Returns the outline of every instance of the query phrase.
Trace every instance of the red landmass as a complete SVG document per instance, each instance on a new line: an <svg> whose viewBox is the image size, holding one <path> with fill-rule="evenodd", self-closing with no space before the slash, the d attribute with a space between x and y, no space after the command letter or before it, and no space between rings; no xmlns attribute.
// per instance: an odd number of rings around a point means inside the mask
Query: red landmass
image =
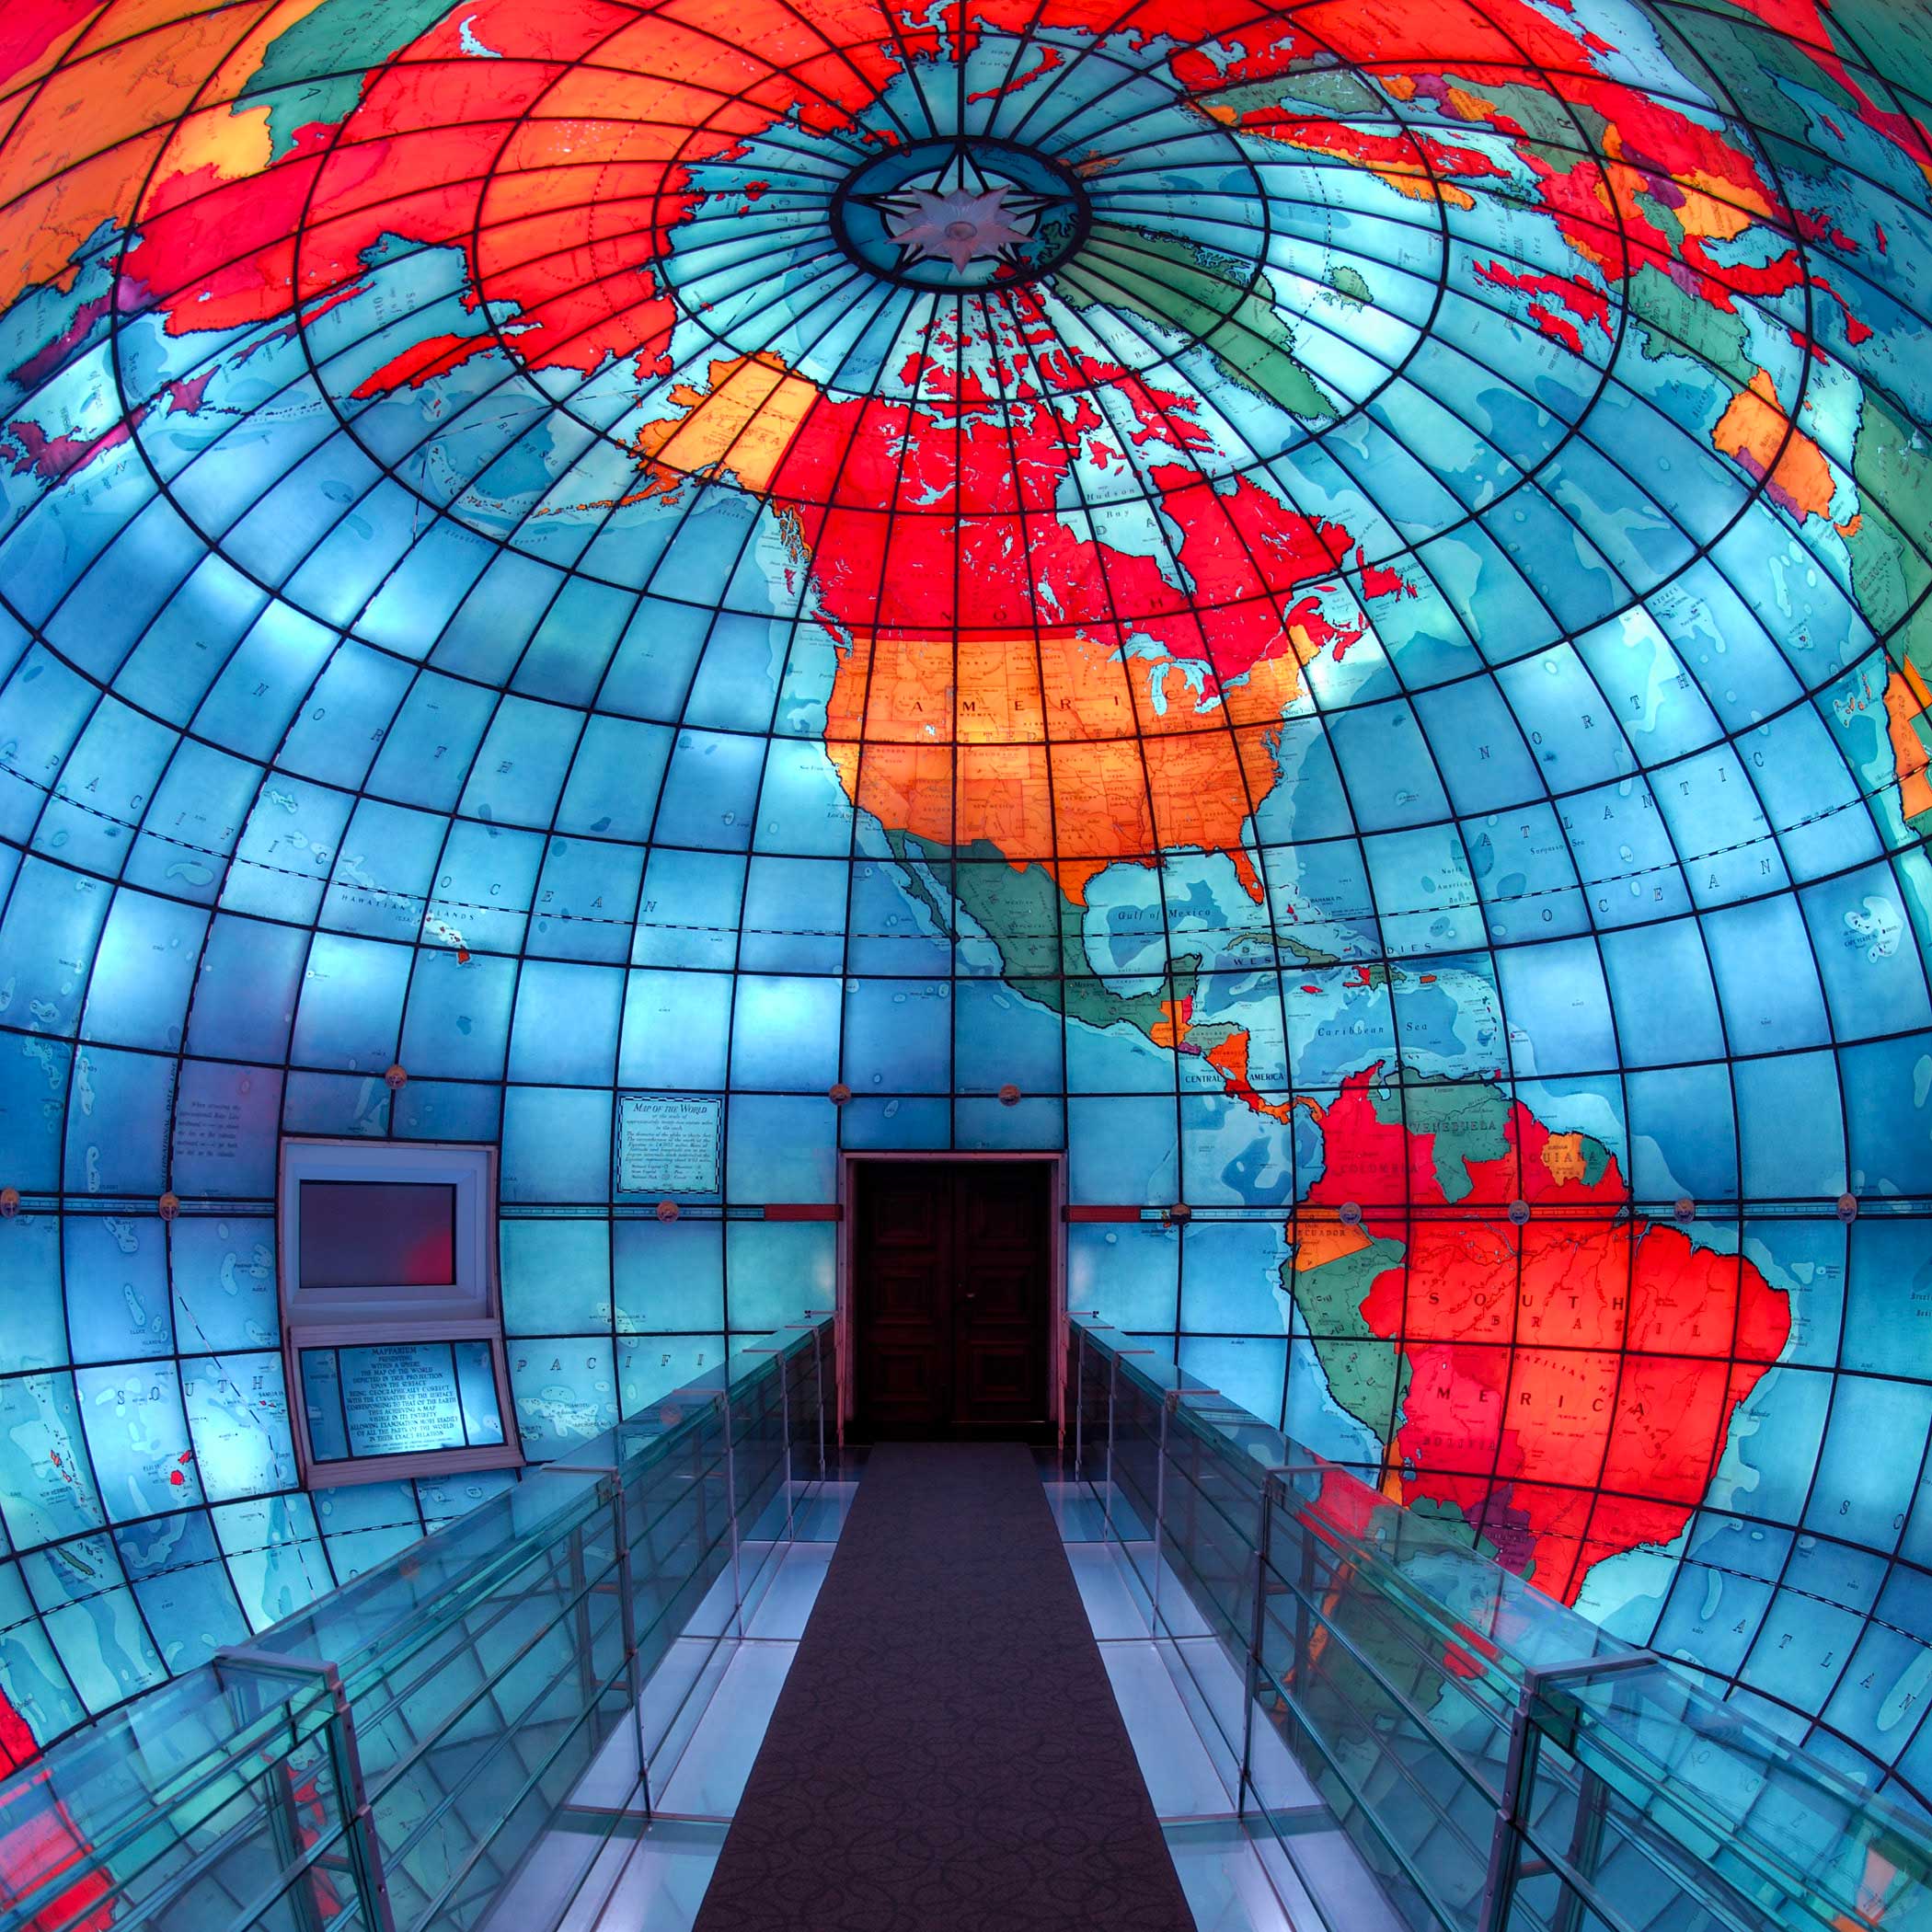
<svg viewBox="0 0 1932 1932"><path fill-rule="evenodd" d="M1402 1261L1374 1277L1360 1310L1371 1331L1399 1347L1412 1372L1392 1451L1403 1466L1402 1501L1451 1506L1508 1564L1572 1603L1592 1566L1607 1556L1676 1536L1706 1492L1737 1409L1786 1345L1791 1328L1788 1301L1748 1259L1695 1246L1683 1232L1631 1214L1628 1187L1615 1160L1573 1134L1554 1135L1524 1107L1489 1089L1471 1089L1472 1146L1482 1147L1500 1119L1504 1152L1487 1158L1451 1157L1451 1192L1439 1170L1438 1134L1380 1120L1374 1104L1380 1067L1351 1078L1323 1115L1326 1170L1306 1199L1317 1208L1359 1203L1365 1234L1401 1246ZM1501 1211L1521 1199L1533 1212L1520 1227Z"/></svg>

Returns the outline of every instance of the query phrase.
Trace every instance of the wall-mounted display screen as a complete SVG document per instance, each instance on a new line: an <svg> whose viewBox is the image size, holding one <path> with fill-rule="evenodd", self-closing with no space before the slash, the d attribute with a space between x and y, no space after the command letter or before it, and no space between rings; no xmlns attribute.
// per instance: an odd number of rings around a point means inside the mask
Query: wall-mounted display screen
<svg viewBox="0 0 1932 1932"><path fill-rule="evenodd" d="M455 1282L456 1187L439 1183L303 1180L300 1186L299 1284L302 1289L449 1286Z"/></svg>
<svg viewBox="0 0 1932 1932"><path fill-rule="evenodd" d="M505 1438L489 1342L476 1341L418 1341L341 1348L304 1348L300 1352L302 1387L313 1461L320 1463L501 1444Z"/></svg>

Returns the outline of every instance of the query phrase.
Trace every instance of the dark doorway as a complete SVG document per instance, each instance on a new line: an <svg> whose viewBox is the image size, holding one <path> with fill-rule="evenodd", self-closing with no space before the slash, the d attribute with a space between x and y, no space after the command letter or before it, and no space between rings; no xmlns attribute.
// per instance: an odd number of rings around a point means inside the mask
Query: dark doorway
<svg viewBox="0 0 1932 1932"><path fill-rule="evenodd" d="M864 1162L857 1166L853 1264L857 1431L861 1439L1036 1438L1047 1432L1052 1265L1051 1169L1042 1162Z"/></svg>

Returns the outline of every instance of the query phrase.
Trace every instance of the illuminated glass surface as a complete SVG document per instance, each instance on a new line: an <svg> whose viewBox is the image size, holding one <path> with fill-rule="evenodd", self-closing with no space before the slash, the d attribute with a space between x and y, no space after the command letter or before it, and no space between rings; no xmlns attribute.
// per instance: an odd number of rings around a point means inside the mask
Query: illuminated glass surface
<svg viewBox="0 0 1932 1932"><path fill-rule="evenodd" d="M549 1456L833 1293L834 1225L724 1213L834 1200L839 1149L1065 1149L1071 1295L1637 1640L1685 1654L1872 1780L1932 1789L1932 1509L1919 1484L1932 1409L1932 1010L1928 1003L1932 531L1931 169L1923 16L1899 0L1451 0L949 6L628 0L10 0L0 21L0 1181L23 1198L0 1235L0 1673L15 1754L276 1616L508 1478L295 1492L272 1292L277 1132L500 1143L505 1317L524 1453ZM669 1223L615 1138L620 1097L654 1133L684 1121ZM1090 1215L1185 1202L1186 1226Z"/></svg>

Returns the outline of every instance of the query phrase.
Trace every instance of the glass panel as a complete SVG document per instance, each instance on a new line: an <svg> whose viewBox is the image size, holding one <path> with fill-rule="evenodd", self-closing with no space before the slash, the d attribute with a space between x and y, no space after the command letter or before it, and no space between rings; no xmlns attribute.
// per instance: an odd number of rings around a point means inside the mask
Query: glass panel
<svg viewBox="0 0 1932 1932"><path fill-rule="evenodd" d="M0 1786L0 1932L47 1932L144 1918L155 1931L375 1932L369 1873L379 1861L397 1926L422 1932L474 1926L633 1706L638 1686L720 1577L739 1567L738 1593L783 1550L795 1484L817 1478L828 1421L821 1405L829 1322L786 1329L585 1445L575 1464L541 1470L253 1640L74 1733ZM496 1414L488 1345L429 1345L442 1355L435 1411ZM311 1401L341 1384L352 1445L357 1384L396 1350L338 1349L304 1379ZM357 1831L354 1785L370 1808L367 1843Z"/></svg>
<svg viewBox="0 0 1932 1932"><path fill-rule="evenodd" d="M1625 1643L1460 1539L1451 1527L1395 1501L1109 1328L1075 1319L1069 1418L1082 1475L1106 1503L1110 1526L1168 1631L1189 1616L1205 1624L1246 1673L1250 1703L1240 1744L1243 1809L1257 1814L1311 1894L1335 1882L1305 1834L1340 1832L1360 1877L1376 1885L1397 1921L1418 1932L1746 1932L1932 1926L1932 1834L1837 1769L1715 1696L1688 1671Z"/></svg>

